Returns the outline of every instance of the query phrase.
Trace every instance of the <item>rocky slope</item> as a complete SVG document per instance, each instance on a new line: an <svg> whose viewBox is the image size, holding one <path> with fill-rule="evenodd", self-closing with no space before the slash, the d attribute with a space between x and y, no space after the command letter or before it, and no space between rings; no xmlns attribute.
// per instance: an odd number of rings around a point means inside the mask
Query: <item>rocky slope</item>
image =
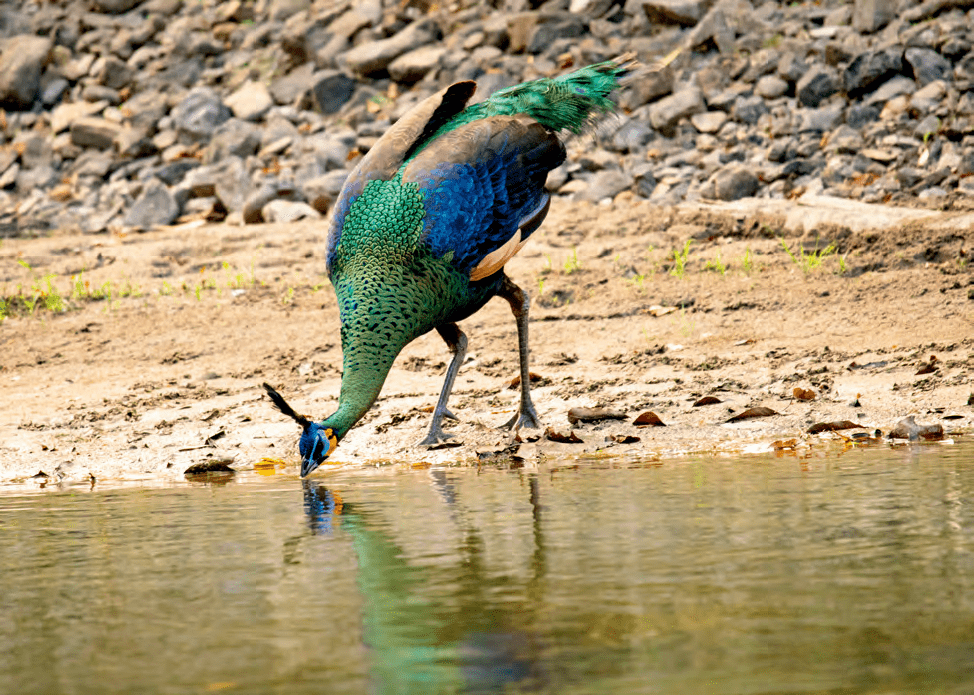
<svg viewBox="0 0 974 695"><path fill-rule="evenodd" d="M149 0L15 1L0 10L0 236L45 234L52 230L98 232L148 228L194 219L246 222L283 221L326 214L349 169L395 118L438 88L456 80L477 79L481 98L497 88L633 51L647 65L680 51L666 67L635 82L620 95L621 114L592 136L574 140L569 161L552 175L548 185L560 194L593 201L625 195L666 206L686 200L790 197L814 191L866 201L966 209L974 206L974 0L795 2L735 0L581 0L434 3L421 0Z"/></svg>

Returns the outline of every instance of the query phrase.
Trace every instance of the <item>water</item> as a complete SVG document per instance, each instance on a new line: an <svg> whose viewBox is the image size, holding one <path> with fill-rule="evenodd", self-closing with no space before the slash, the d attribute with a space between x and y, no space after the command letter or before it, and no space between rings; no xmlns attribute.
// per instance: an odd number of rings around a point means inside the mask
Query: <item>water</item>
<svg viewBox="0 0 974 695"><path fill-rule="evenodd" d="M968 443L822 452L811 458L700 458L652 464L606 460L548 462L534 469L469 468L414 470L404 466L327 472L304 484L293 476L238 475L230 485L183 484L167 488L22 491L26 486L7 488L0 501L0 693L671 693L675 694L772 693L974 693L974 444Z"/></svg>

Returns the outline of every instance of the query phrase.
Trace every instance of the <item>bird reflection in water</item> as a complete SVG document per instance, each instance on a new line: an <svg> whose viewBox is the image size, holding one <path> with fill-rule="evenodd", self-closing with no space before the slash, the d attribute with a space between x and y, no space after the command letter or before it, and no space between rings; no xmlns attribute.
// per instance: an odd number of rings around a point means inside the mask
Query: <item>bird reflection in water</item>
<svg viewBox="0 0 974 695"><path fill-rule="evenodd" d="M491 573L485 562L484 541L461 503L461 490L445 471L431 471L431 480L460 535L453 563L424 566L409 563L408 553L395 543L379 512L361 503L345 503L340 494L315 480L303 480L304 506L311 534L348 534L358 561L357 581L362 597L363 637L371 655L371 677L375 693L450 692L475 693L527 692L546 690L550 680L541 666L542 645L532 625L536 617L532 598L540 589L544 568L537 479L530 480L535 548L522 600L497 601L492 595ZM505 577L505 589L509 589L510 579Z"/></svg>

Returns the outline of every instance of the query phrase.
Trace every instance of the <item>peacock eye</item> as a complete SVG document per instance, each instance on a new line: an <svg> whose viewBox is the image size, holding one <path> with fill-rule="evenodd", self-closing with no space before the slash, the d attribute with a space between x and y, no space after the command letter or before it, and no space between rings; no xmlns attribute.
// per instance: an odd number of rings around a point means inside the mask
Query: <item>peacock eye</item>
<svg viewBox="0 0 974 695"><path fill-rule="evenodd" d="M320 438L316 438L312 453L312 461L318 461L322 460L328 455L324 450L325 449L323 440Z"/></svg>

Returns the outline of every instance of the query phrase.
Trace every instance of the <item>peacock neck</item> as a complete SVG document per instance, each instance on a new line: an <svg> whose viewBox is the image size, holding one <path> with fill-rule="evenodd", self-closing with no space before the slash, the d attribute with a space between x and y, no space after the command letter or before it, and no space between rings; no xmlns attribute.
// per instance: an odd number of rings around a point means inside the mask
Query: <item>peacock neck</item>
<svg viewBox="0 0 974 695"><path fill-rule="evenodd" d="M334 278L341 316L341 337L343 356L343 371L338 410L323 423L333 429L339 439L363 417L376 400L396 358L406 344L431 328L425 307L430 303L413 285L402 277L400 268L398 277L391 274L384 283L371 274Z"/></svg>
<svg viewBox="0 0 974 695"><path fill-rule="evenodd" d="M402 346L360 346L350 345L349 341L343 340L344 364L338 409L322 424L333 429L339 440L364 416L377 399L394 361Z"/></svg>

